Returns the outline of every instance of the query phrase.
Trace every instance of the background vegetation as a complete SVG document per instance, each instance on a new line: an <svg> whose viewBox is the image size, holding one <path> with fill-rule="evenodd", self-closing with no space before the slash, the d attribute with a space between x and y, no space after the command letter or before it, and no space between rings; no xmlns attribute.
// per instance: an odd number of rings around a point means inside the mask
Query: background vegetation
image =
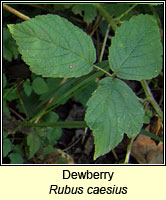
<svg viewBox="0 0 166 200"><path fill-rule="evenodd" d="M134 80L124 82L136 93L144 107L145 114L144 119L144 124L140 132L135 141L124 135L123 139L119 145L103 156L101 156L94 160L94 140L93 133L87 128L87 124L84 121L85 111L87 108L87 103L92 94L96 89L100 80L103 79L110 70L108 66L108 62L109 48L112 44L112 39L116 34L116 29L133 16L143 14L153 15L157 21L161 36L161 42L163 42L163 6L158 3L153 4L105 3L101 4L16 4L4 5L3 16L3 164L24 164L29 163L38 164L83 163L108 163L112 164L121 163L162 163L163 153L162 147L163 127L163 70L157 76L141 83ZM22 58L17 45L8 28L7 24L16 24L34 17L38 15L44 15L50 13L66 18L76 26L83 30L92 38L96 51L97 62L96 69L89 74L76 78L44 78L32 72ZM74 66L69 66L70 69ZM66 29L66 35L68 34Z"/></svg>

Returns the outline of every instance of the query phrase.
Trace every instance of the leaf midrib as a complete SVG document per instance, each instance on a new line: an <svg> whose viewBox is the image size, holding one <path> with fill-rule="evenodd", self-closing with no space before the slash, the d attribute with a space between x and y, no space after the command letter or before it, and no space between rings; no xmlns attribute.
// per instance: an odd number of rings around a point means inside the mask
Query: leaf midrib
<svg viewBox="0 0 166 200"><path fill-rule="evenodd" d="M65 50L70 52L74 54L78 57L81 58L90 64L94 64L90 62L89 61L88 59L83 56L78 54L70 49L62 46L55 43L55 41L52 41L51 37L50 39L49 31L47 35L49 36L50 40L51 41L48 41L43 38L40 39L39 37L29 34L19 29L13 28L20 32L26 35L27 36L37 39L39 42L42 41L43 41L49 44L50 46L50 44L54 44L54 49L56 47L58 47ZM17 37L19 36L15 36L18 38L21 38L19 37L21 36ZM22 38L28 38L26 37L21 37ZM39 24L38 27L40 28ZM29 43L31 42L26 42ZM53 48L53 47L49 47L52 48ZM22 27L21 28L22 30Z"/></svg>

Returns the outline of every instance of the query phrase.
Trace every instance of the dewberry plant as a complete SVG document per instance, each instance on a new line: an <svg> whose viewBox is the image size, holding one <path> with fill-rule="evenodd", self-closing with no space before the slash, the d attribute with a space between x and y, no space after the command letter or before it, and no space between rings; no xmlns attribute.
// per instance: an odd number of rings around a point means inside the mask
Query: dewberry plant
<svg viewBox="0 0 166 200"><path fill-rule="evenodd" d="M92 130L94 136L95 150L94 159L105 154L118 145L122 139L125 132L129 138L134 138L139 134L144 122L144 111L143 102L149 100L159 116L162 120L162 112L153 97L146 81L158 76L162 68L162 46L158 23L155 16L147 14L134 15L124 21L120 21L135 5L129 8L126 12L114 19L106 12L100 4L94 4L94 7L98 9L107 20L108 24L107 38L111 27L115 31L115 36L111 38L111 44L109 48L108 57L106 61L102 62L102 55L99 63L96 62L96 50L92 38L79 28L66 19L57 15L53 14L40 15L17 24L8 24L9 30L18 45L19 52L22 56L23 61L28 65L33 73L44 78L63 78L62 87L60 88L61 96L54 98L52 93L43 104L51 100L40 112L26 120L23 126L44 126L48 124L37 123L37 119L46 114L62 103L63 100L71 97L71 93L81 86L85 85L105 73L105 77L100 80L95 90L92 94L87 103L87 107L85 117L85 123L73 122L73 127L86 126ZM145 92L147 98L145 100L139 99L129 86L126 84L125 80L132 80L140 82ZM69 125L59 122L49 124L61 127ZM69 80L68 85L65 86L66 80Z"/></svg>

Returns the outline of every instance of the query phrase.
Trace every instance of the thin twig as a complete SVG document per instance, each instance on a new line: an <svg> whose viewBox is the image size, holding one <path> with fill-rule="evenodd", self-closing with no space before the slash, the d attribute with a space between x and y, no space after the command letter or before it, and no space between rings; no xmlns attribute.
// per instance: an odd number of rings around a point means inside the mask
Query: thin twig
<svg viewBox="0 0 166 200"><path fill-rule="evenodd" d="M102 19L101 15L100 17L99 15L96 20L92 30L90 34L90 36L94 36L93 35L97 29Z"/></svg>
<svg viewBox="0 0 166 200"><path fill-rule="evenodd" d="M85 140L85 137L87 133L88 129L88 127L86 127L83 134L81 142L81 144L83 144Z"/></svg>
<svg viewBox="0 0 166 200"><path fill-rule="evenodd" d="M70 145L64 149L62 150L65 151L66 151L70 149L78 143L81 139L81 138L80 136L77 140Z"/></svg>
<svg viewBox="0 0 166 200"><path fill-rule="evenodd" d="M150 102L157 113L162 120L163 122L163 113L155 99L154 100L153 94L152 94L150 89L146 81L144 80L142 80L140 81L145 92L147 98L149 102Z"/></svg>
<svg viewBox="0 0 166 200"><path fill-rule="evenodd" d="M49 104L53 102L52 101L55 99L55 95L54 97L51 97L47 103L45 107L45 108L34 122L36 125L38 122L46 112L46 109Z"/></svg>
<svg viewBox="0 0 166 200"><path fill-rule="evenodd" d="M101 62L103 58L104 53L106 44L108 37L110 28L110 24L108 24L108 25L104 39L102 47L101 52L99 59L99 62Z"/></svg>
<svg viewBox="0 0 166 200"><path fill-rule="evenodd" d="M26 118L29 118L29 116L23 101L20 94L18 90L17 89L17 94L21 105L26 116Z"/></svg>
<svg viewBox="0 0 166 200"><path fill-rule="evenodd" d="M117 26L117 25L115 21L110 15L100 4L97 3L92 5L95 7L96 7L101 14L101 15L105 17L105 18L111 26L115 33Z"/></svg>
<svg viewBox="0 0 166 200"><path fill-rule="evenodd" d="M112 151L113 155L117 162L119 160L117 155L114 149L112 149Z"/></svg>
<svg viewBox="0 0 166 200"><path fill-rule="evenodd" d="M13 8L5 4L3 4L3 8L8 11L22 19L27 21L28 20L31 18L25 15Z"/></svg>
<svg viewBox="0 0 166 200"><path fill-rule="evenodd" d="M130 156L131 152L132 144L135 138L132 138L127 148L127 151L125 159L124 164L128 164L130 159Z"/></svg>
<svg viewBox="0 0 166 200"><path fill-rule="evenodd" d="M47 10L49 9L41 5L37 4L26 4L29 6L40 9L45 11L49 11L51 10Z"/></svg>
<svg viewBox="0 0 166 200"><path fill-rule="evenodd" d="M8 106L7 106L9 110L13 113L19 118L23 121L25 120L23 117L12 108Z"/></svg>
<svg viewBox="0 0 166 200"><path fill-rule="evenodd" d="M108 76L113 77L117 74L115 73L111 74L102 68L98 67L97 65L93 65L94 67L101 71L102 71L108 75Z"/></svg>
<svg viewBox="0 0 166 200"><path fill-rule="evenodd" d="M158 15L157 11L156 10L153 6L154 5L150 5L149 3L149 6L151 9L153 13L153 14L155 17L158 23L160 29L162 29L162 24Z"/></svg>
<svg viewBox="0 0 166 200"><path fill-rule="evenodd" d="M114 20L118 20L118 21L126 15L134 8L138 5L136 4L134 5L133 5L127 10L118 17Z"/></svg>

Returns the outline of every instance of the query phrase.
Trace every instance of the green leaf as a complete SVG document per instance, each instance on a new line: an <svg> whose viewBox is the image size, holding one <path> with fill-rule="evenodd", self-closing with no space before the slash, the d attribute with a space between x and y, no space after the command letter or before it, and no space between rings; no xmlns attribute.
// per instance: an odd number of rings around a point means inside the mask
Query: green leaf
<svg viewBox="0 0 166 200"><path fill-rule="evenodd" d="M29 117L33 116L34 115L38 112L40 111L36 109L40 102L39 100L39 96L33 92L32 92L30 96L27 96L23 90L21 93L20 91L20 95L24 104L24 105L25 110L24 110L21 104L20 103L16 104L18 105L16 106L19 111L20 112L26 114L25 112L26 109L26 111Z"/></svg>
<svg viewBox="0 0 166 200"><path fill-rule="evenodd" d="M50 144L55 145L62 135L62 129L60 128L49 128L51 129L47 132L47 137L49 145Z"/></svg>
<svg viewBox="0 0 166 200"><path fill-rule="evenodd" d="M11 150L12 150L12 146L13 146L9 139L8 138L4 138L6 139L3 139L3 157L6 157Z"/></svg>
<svg viewBox="0 0 166 200"><path fill-rule="evenodd" d="M57 4L53 5L53 10L54 12L61 11L65 10L66 9L65 4Z"/></svg>
<svg viewBox="0 0 166 200"><path fill-rule="evenodd" d="M45 147L41 150L41 154L44 156L48 155L55 151L55 148L51 145L49 145Z"/></svg>
<svg viewBox="0 0 166 200"><path fill-rule="evenodd" d="M27 137L27 144L29 147L29 159L33 157L34 155L39 149L41 145L41 143L40 139L37 134L38 133L30 133Z"/></svg>
<svg viewBox="0 0 166 200"><path fill-rule="evenodd" d="M19 51L18 53L18 48L15 41L13 39L8 29L4 27L3 28L3 58L9 61L10 62L11 62L13 57L15 58L13 59L17 59L18 57Z"/></svg>
<svg viewBox="0 0 166 200"><path fill-rule="evenodd" d="M6 131L3 130L3 139L7 138L8 135Z"/></svg>
<svg viewBox="0 0 166 200"><path fill-rule="evenodd" d="M96 16L97 16L97 12L95 7L91 5L86 5L82 4L84 5L77 5L73 6L72 10L75 14L79 14L79 15L83 16L83 21L87 23L87 24L92 23Z"/></svg>
<svg viewBox="0 0 166 200"><path fill-rule="evenodd" d="M138 101L136 96L132 90L122 81L118 79L105 78L100 81L99 87L95 90L87 104L88 106L85 117L85 120L88 126L93 130L95 142L95 158L96 158L108 152L119 144L123 137L123 134L126 133L130 137L135 137L139 132L141 128L143 123L144 111L141 104Z"/></svg>
<svg viewBox="0 0 166 200"><path fill-rule="evenodd" d="M23 156L24 155L24 151L21 145L17 144L15 146L14 144L13 150L14 152L19 154Z"/></svg>
<svg viewBox="0 0 166 200"><path fill-rule="evenodd" d="M8 115L10 115L10 112L7 106L6 102L7 101L3 99L3 112L7 114Z"/></svg>
<svg viewBox="0 0 166 200"><path fill-rule="evenodd" d="M35 93L39 95L42 94L46 93L48 90L47 84L46 83L44 79L40 77L38 77L34 79L32 83L32 87Z"/></svg>
<svg viewBox="0 0 166 200"><path fill-rule="evenodd" d="M24 160L22 156L18 153L11 153L9 156L10 160L11 160L10 164L23 164L24 162Z"/></svg>
<svg viewBox="0 0 166 200"><path fill-rule="evenodd" d="M63 79L60 78L48 78L47 77L46 82L48 89L48 91L40 96L40 100L42 101L48 99L50 95L51 94L55 93L55 92L59 85L61 80Z"/></svg>
<svg viewBox="0 0 166 200"><path fill-rule="evenodd" d="M94 82L88 86L80 92L74 96L75 100L79 102L83 105L86 106L87 102L91 96L93 91L97 88L97 84L98 83Z"/></svg>
<svg viewBox="0 0 166 200"><path fill-rule="evenodd" d="M39 122L39 123L42 122L54 122L58 120L59 118L58 114L55 112L52 111L48 113L43 116Z"/></svg>
<svg viewBox="0 0 166 200"><path fill-rule="evenodd" d="M150 118L151 118L153 114L151 110L149 109L147 110L146 110L144 118L144 124L149 124L150 122Z"/></svg>
<svg viewBox="0 0 166 200"><path fill-rule="evenodd" d="M129 21L123 23L116 31L115 36L112 40L112 44L109 50L109 60L110 68L115 72L118 77L129 80L134 80L151 79L159 74L161 70L162 66L162 45L160 41L160 35L157 23L154 17L149 15L141 15L136 16L132 17Z"/></svg>
<svg viewBox="0 0 166 200"><path fill-rule="evenodd" d="M32 72L36 74L41 75L44 77L78 77L88 73L92 70L96 57L95 49L92 41L90 37L84 32L66 19L62 17L55 15L49 14L47 15L37 16L34 18L16 25L8 25L9 29L17 43L19 47L19 50L22 55L23 60L29 65Z"/></svg>
<svg viewBox="0 0 166 200"><path fill-rule="evenodd" d="M46 138L48 139L44 142L50 144L55 145L60 137L61 137L62 133L62 129L60 128L55 128L47 127L43 129L42 127L42 129L44 132L45 133L44 136L45 140ZM52 111L53 112L50 112L43 116L39 123L44 122L56 122L59 118L58 114Z"/></svg>
<svg viewBox="0 0 166 200"><path fill-rule="evenodd" d="M4 96L4 100L11 101L16 100L14 99L18 99L17 91L16 88L10 87L12 88L6 88L2 91L4 92L3 98Z"/></svg>
<svg viewBox="0 0 166 200"><path fill-rule="evenodd" d="M120 16L120 15L128 10L130 6L130 4L122 3L123 4L111 3L102 3L100 4L110 15L111 16L112 16L116 18Z"/></svg>
<svg viewBox="0 0 166 200"><path fill-rule="evenodd" d="M30 95L32 91L32 87L30 81L30 79L25 79L27 80L23 83L23 87L26 95L29 96L30 96Z"/></svg>

